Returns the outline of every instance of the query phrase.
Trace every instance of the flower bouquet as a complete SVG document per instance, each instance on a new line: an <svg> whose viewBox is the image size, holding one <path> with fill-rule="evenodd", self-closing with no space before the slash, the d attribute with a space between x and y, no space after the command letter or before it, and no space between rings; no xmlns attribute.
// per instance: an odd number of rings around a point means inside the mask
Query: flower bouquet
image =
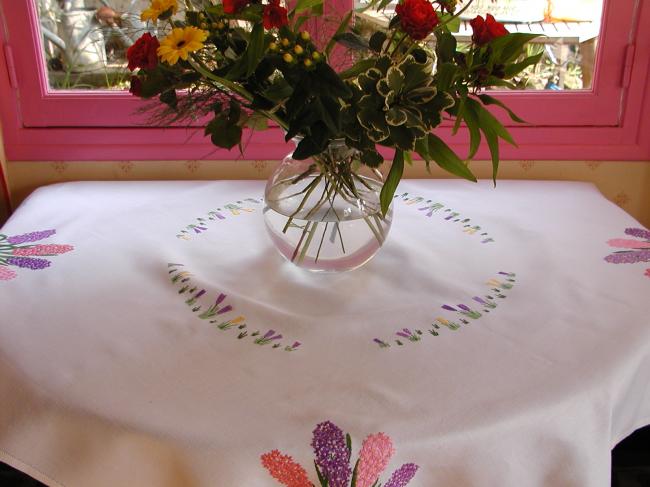
<svg viewBox="0 0 650 487"><path fill-rule="evenodd" d="M225 0L221 3L205 0L153 0L141 17L153 27L128 50L129 68L134 72L130 92L145 99L159 98L156 118L167 123L206 117L205 133L217 147L243 149L243 129L264 130L270 123L283 129L286 141L293 140L297 146L269 180L266 191L265 223L276 248L289 260L311 270L338 270L355 268L369 260L385 241L391 222L391 202L405 165L416 155L428 165L433 162L454 175L477 181L467 163L476 153L483 137L488 142L495 178L498 168L500 139L514 145L511 135L486 106L500 106L515 122L523 122L497 99L482 92L489 87L515 87L509 80L540 59L540 55L525 57L525 46L535 35L509 32L489 14L472 19L472 45L461 49L452 32L458 28L460 15L472 2L461 6L457 0L400 0L388 27L364 38L355 28L353 11L346 12L336 30L324 42L317 42L305 26L323 13L323 0L298 0L285 6L280 0ZM460 158L434 131L445 119L451 122L454 135L464 124L470 134L469 154ZM387 155L393 160L386 178L379 171ZM371 0L366 8L385 8L390 0ZM343 69L334 70L335 58L349 61ZM351 55L341 55L341 47Z"/></svg>

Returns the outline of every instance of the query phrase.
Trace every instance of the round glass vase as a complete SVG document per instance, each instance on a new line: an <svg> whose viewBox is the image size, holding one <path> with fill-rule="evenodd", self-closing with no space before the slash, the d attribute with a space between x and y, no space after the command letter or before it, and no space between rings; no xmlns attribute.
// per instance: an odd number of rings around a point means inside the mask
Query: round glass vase
<svg viewBox="0 0 650 487"><path fill-rule="evenodd" d="M325 152L304 160L294 160L291 153L285 158L268 180L265 191L264 219L268 233L275 247L284 258L299 267L310 271L337 272L353 270L368 262L379 250L385 242L392 223L392 204L385 216L381 214L380 195L383 184L382 173L359 163L359 151L347 147L343 140L331 141Z"/></svg>

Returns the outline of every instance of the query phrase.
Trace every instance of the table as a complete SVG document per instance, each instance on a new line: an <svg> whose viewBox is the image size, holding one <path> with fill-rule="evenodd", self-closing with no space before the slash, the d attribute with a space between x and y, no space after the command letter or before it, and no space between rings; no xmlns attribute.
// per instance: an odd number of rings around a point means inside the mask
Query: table
<svg viewBox="0 0 650 487"><path fill-rule="evenodd" d="M338 435L332 423L351 435L353 462L365 437L382 431L391 438L395 452L381 478L384 483L401 464L418 464L412 486L609 486L611 447L638 427L650 423L650 240L650 233L587 183L506 181L471 183L453 180L409 180L398 187L393 228L384 249L362 269L346 274L308 274L283 261L265 237L261 181L167 182L75 182L41 188L28 198L0 231L6 265L0 267L0 459L53 486L280 486L262 466L261 455L277 449L303 466L316 486L311 443L313 429ZM277 453L266 457L267 463L287 461Z"/></svg>

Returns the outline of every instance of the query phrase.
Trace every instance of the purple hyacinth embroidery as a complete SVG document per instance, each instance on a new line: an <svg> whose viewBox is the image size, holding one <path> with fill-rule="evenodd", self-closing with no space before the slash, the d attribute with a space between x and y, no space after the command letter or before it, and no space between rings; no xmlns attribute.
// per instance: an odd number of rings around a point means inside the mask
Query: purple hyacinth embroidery
<svg viewBox="0 0 650 487"><path fill-rule="evenodd" d="M628 228L625 230L625 234L639 238L643 239L650 240L650 230L646 230L641 228Z"/></svg>
<svg viewBox="0 0 650 487"><path fill-rule="evenodd" d="M650 249L644 249L637 251L630 251L616 252L605 257L605 261L616 264L646 262L650 262Z"/></svg>
<svg viewBox="0 0 650 487"><path fill-rule="evenodd" d="M349 463L351 453L347 448L345 436L342 430L329 421L318 424L313 432L312 446L315 454L315 462L322 474L328 481L329 487L347 487L349 481L352 473Z"/></svg>
<svg viewBox="0 0 650 487"><path fill-rule="evenodd" d="M24 257L10 257L6 259L7 264L15 266L22 268L27 268L33 270L40 270L48 267L52 264L49 260L40 258Z"/></svg>
<svg viewBox="0 0 650 487"><path fill-rule="evenodd" d="M413 478L420 466L412 463L408 463L403 465L397 470L393 473L389 481L385 485L384 487L403 487L407 485Z"/></svg>
<svg viewBox="0 0 650 487"><path fill-rule="evenodd" d="M33 242L45 239L55 234L57 230L51 229L50 230L40 231L9 237L8 236L7 242L13 245L16 245L24 243Z"/></svg>

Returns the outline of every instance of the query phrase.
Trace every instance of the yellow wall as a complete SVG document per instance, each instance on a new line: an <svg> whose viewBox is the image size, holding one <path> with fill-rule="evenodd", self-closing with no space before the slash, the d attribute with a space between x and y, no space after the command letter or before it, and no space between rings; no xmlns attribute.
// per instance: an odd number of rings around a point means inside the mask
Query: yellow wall
<svg viewBox="0 0 650 487"><path fill-rule="evenodd" d="M89 163L52 161L34 162L10 161L7 166L14 206L24 199L36 187L56 182L80 180L213 179L266 179L277 162L259 161L176 161L170 162L142 161L121 161ZM501 166L499 179L569 180L594 182L606 197L624 209L647 227L650 227L650 162L612 162L504 161ZM433 170L433 176L428 175L422 163L417 162L406 170L406 177L420 178L427 177L441 178L449 176L437 168ZM489 178L492 172L488 162L473 162L472 167L480 178Z"/></svg>

